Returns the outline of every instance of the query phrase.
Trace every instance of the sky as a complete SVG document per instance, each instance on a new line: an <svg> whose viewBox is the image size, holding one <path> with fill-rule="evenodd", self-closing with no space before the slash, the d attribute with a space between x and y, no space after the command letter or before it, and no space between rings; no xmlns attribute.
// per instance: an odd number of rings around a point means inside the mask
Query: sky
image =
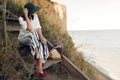
<svg viewBox="0 0 120 80"><path fill-rule="evenodd" d="M64 4L65 6L66 4L67 10L67 30L98 30L115 29L120 29L120 0L51 0L53 1Z"/></svg>

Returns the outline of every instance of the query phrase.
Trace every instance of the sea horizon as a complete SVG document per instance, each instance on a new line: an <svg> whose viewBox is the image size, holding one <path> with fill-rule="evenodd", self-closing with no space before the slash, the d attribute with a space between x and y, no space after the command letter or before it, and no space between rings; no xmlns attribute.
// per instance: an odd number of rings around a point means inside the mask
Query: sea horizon
<svg viewBox="0 0 120 80"><path fill-rule="evenodd" d="M120 69L119 71L120 63L120 53L119 55L120 51L120 38L119 33L120 35L120 30L83 30L79 31L69 31L69 33L72 38L76 48L77 48L78 51L82 52L84 56L88 61L93 63L104 70L106 70L104 71L110 74L107 74L113 77L117 80L120 79Z"/></svg>

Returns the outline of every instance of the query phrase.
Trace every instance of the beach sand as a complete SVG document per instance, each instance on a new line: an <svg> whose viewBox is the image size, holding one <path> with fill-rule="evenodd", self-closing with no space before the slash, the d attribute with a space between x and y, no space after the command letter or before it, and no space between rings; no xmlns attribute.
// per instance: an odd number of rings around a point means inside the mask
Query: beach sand
<svg viewBox="0 0 120 80"><path fill-rule="evenodd" d="M120 69L119 71L120 63L120 53L119 55L120 49L112 48L108 48L102 47L104 48L98 47L84 47L77 50L81 52L82 52L87 61L94 65L99 69L102 69L100 71L107 73L107 75L116 80L119 80L120 78Z"/></svg>

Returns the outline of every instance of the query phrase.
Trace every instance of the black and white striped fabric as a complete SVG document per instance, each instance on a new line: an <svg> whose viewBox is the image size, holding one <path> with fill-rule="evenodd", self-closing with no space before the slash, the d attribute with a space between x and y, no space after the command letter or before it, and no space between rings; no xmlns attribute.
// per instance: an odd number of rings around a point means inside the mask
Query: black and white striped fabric
<svg viewBox="0 0 120 80"><path fill-rule="evenodd" d="M48 49L47 45L46 45L42 43L41 42L37 32L34 30L33 29L30 33L30 31L23 35L21 36L23 37L19 36L18 35L18 40L23 43L30 46L31 52L34 57L35 55L35 48L37 47L38 48L38 52L36 56L37 59L43 59L44 63L46 61L49 55Z"/></svg>

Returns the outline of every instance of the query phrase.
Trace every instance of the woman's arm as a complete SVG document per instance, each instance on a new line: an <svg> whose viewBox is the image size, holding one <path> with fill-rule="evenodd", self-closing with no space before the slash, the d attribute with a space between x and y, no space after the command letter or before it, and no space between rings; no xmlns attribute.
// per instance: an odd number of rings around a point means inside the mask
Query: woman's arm
<svg viewBox="0 0 120 80"><path fill-rule="evenodd" d="M39 19L38 18L37 14L34 14L36 25L37 29L36 27L37 34L38 32L39 38L40 38L42 43L45 44L47 43L45 37L43 36L41 28Z"/></svg>
<svg viewBox="0 0 120 80"><path fill-rule="evenodd" d="M29 17L28 16L28 9L26 7L23 11L27 25L27 26L26 30L31 31L32 29L32 28Z"/></svg>
<svg viewBox="0 0 120 80"><path fill-rule="evenodd" d="M48 43L47 42L45 38L42 34L42 32L40 28L37 28L36 30L40 38L42 43L44 44Z"/></svg>

